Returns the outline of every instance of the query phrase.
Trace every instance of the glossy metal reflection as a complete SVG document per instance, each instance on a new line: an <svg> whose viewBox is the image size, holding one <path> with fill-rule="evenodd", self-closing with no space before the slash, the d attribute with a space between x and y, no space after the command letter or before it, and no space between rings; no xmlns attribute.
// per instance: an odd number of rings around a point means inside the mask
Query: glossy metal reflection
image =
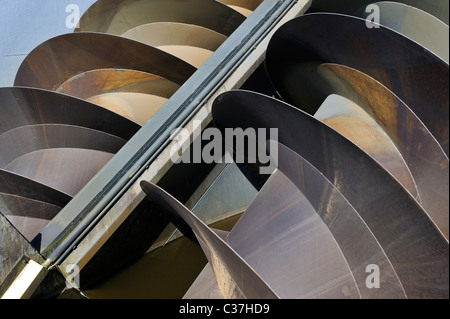
<svg viewBox="0 0 450 319"><path fill-rule="evenodd" d="M112 35L96 33L82 33L65 34L51 39L39 45L25 59L16 74L15 85L42 88L50 90L56 90L66 81L77 74L98 69L130 69L150 73L164 78L181 85L196 71L195 67L163 51L139 42Z"/></svg>
<svg viewBox="0 0 450 319"><path fill-rule="evenodd" d="M449 161L439 144L424 125L404 102L379 82L359 71L342 65L332 64L323 64L313 67L302 65L294 65L283 77L282 83L276 83L292 96L294 105L317 117L350 139L373 157L399 180L423 206L437 224L448 237L448 191ZM349 99L358 105L355 110L333 110L336 106L328 105L328 114L322 114L324 110L321 104L331 94L337 94ZM380 130L386 135L397 149L388 149L387 141L378 139ZM368 122L370 116L372 123Z"/></svg>
<svg viewBox="0 0 450 319"><path fill-rule="evenodd" d="M296 90L287 91L285 80L291 69L296 66L318 67L322 63L337 63L352 67L372 77L384 85L405 102L440 143L448 156L448 127L449 109L448 82L449 66L445 62L416 43L396 32L384 27L368 29L363 19L343 15L329 14L308 14L292 20L284 25L274 34L269 45L266 62L273 81L277 85L282 96L291 104L295 99Z"/></svg>
<svg viewBox="0 0 450 319"><path fill-rule="evenodd" d="M232 91L220 95L214 102L212 112L215 123L221 128L278 128L279 142L289 147L318 169L328 180L332 182L359 214L380 244L395 269L408 297L415 298L434 296L448 298L448 242L423 209L398 182L369 156L347 139L319 121L299 110L287 104L259 94L239 91ZM432 282L437 284L429 286Z"/></svg>
<svg viewBox="0 0 450 319"><path fill-rule="evenodd" d="M245 16L219 2L210 0L188 0L184 1L172 0L153 0L149 1L145 0L100 0L93 4L83 15L80 20L79 27L75 31L87 31L98 32L121 35L131 29L141 25L156 22L177 22L198 25L213 30L226 36L228 36L245 20Z"/></svg>
<svg viewBox="0 0 450 319"><path fill-rule="evenodd" d="M168 22L156 22L138 26L127 31L120 36L142 42L160 49L174 55L198 68L217 50L227 37L215 31L206 28L191 24Z"/></svg>
<svg viewBox="0 0 450 319"><path fill-rule="evenodd" d="M146 123L159 109L176 91L181 86L159 76L143 72L131 70L117 69L100 69L81 73L74 76L62 84L56 91L78 97L106 108L142 125Z"/></svg>
<svg viewBox="0 0 450 319"><path fill-rule="evenodd" d="M56 92L63 93L84 99L88 99L101 94L115 92L126 92L143 93L168 98L172 96L180 86L179 85L164 78L152 74L134 70L124 69L97 69L78 74L65 81L61 86L56 89Z"/></svg>

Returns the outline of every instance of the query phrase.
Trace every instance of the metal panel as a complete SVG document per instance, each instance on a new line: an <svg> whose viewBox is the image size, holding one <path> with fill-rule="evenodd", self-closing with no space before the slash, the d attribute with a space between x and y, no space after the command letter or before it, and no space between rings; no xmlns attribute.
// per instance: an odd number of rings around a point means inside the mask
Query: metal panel
<svg viewBox="0 0 450 319"><path fill-rule="evenodd" d="M0 88L0 109L2 113L0 120L0 135L10 130L23 126L39 124L60 124L78 126L100 131L128 140L140 129L139 125L123 117L96 105L85 101L62 94L40 89L18 87Z"/></svg>
<svg viewBox="0 0 450 319"><path fill-rule="evenodd" d="M113 35L97 33L80 32L61 35L44 42L33 50L24 60L17 73L14 85L21 86L36 87L51 90L55 90L67 80L77 74L91 70L107 68L117 68L130 69L155 74L181 85L195 72L196 68L178 58L158 49L139 42Z"/></svg>
<svg viewBox="0 0 450 319"><path fill-rule="evenodd" d="M179 89L180 85L158 76L152 74L134 70L124 69L98 69L81 73L74 76L69 79L56 89L56 92L71 95L79 98L86 99L100 94L112 92L127 92L144 93L169 98Z"/></svg>
<svg viewBox="0 0 450 319"><path fill-rule="evenodd" d="M183 1L171 0L100 0L93 4L83 15L80 20L80 26L74 31L90 31L121 35L127 31L137 26L153 22L178 22L198 25L210 29L228 36L245 20L245 16L219 2L211 0L187 0Z"/></svg>
<svg viewBox="0 0 450 319"><path fill-rule="evenodd" d="M404 102L382 84L362 72L342 65L326 63L312 66L301 64L293 64L285 74L280 74L281 80L276 84L284 92L288 92L294 105L312 115L318 116L316 112L322 102L331 94L338 94L345 97L358 104L362 112L358 115L345 115L336 110L333 118L323 119L329 125L361 147L392 173L417 199L448 237L448 188L449 164L448 159L441 147L425 126ZM408 176L402 177L405 173L403 169L400 173L388 168L402 165L402 160L391 163L396 153L386 156L379 140L375 140L373 135L374 131L381 130L385 132L397 148L414 180L412 186ZM376 122L374 129L363 129L360 123L368 115Z"/></svg>
<svg viewBox="0 0 450 319"><path fill-rule="evenodd" d="M113 154L94 150L69 148L54 148L50 149L40 150L26 154L18 158L5 167L5 170L24 176L48 186L71 195L72 196L76 195L81 188L112 158Z"/></svg>
<svg viewBox="0 0 450 319"><path fill-rule="evenodd" d="M115 154L126 142L126 140L100 131L77 126L53 124L37 124L19 127L0 135L0 167L3 168L16 159L24 155L38 150L54 148L77 148L97 150Z"/></svg>
<svg viewBox="0 0 450 319"><path fill-rule="evenodd" d="M130 206L142 201L141 191L133 192L139 185L132 185L168 144L168 139L173 129L184 126L192 117L227 80L234 70L238 70L241 75L238 82L251 71L247 66L259 63L264 50L257 45L261 42L265 43L264 35L275 27L281 25L280 21L284 15L291 17L305 11L309 5L309 1L284 1L266 0L227 40L216 52L207 63L200 68L185 85L181 87L165 105L119 152L105 167L78 195L75 200L71 201L52 222L52 231L42 233L42 248L50 262L59 262L65 258L71 247L81 240L80 234L85 234L90 228L90 223L101 218L105 214L121 199L119 207L125 200ZM244 58L252 54L243 67L239 67ZM131 194L125 194L129 187ZM114 215L120 212L114 209ZM118 172L112 176L111 171ZM156 164L159 168L161 164Z"/></svg>
<svg viewBox="0 0 450 319"><path fill-rule="evenodd" d="M396 32L384 27L369 29L363 19L343 15L331 14L308 14L292 20L287 23L274 34L268 48L267 59L267 66L275 85L284 83L283 79L293 65L306 65L318 67L322 63L336 63L349 66L367 74L383 84L408 105L439 142L448 156L449 98L449 65L416 43ZM282 86L279 90L282 96L290 103L294 100L294 91L286 91Z"/></svg>
<svg viewBox="0 0 450 319"><path fill-rule="evenodd" d="M279 141L293 150L318 169L328 180L332 182L361 216L386 253L398 275L409 298L437 297L448 298L448 241L421 207L398 182L369 156L348 140L324 124L303 112L287 104L259 94L240 91L231 91L221 95L214 103L212 112L215 123L220 127L263 128L279 128Z"/></svg>

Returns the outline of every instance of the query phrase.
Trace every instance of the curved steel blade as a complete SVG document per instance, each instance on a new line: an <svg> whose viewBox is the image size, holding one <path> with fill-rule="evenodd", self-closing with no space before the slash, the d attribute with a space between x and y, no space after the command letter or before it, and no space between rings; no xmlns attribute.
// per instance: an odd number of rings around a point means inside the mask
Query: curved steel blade
<svg viewBox="0 0 450 319"><path fill-rule="evenodd" d="M255 298L259 299L266 298L278 298L277 296L260 276L213 231L185 207L169 194L159 187L146 181L142 181L141 186L148 198L165 209L177 215L187 223L196 235L202 248L212 267L219 285L222 294L227 298Z"/></svg>
<svg viewBox="0 0 450 319"><path fill-rule="evenodd" d="M126 140L100 131L77 126L53 124L36 124L19 127L0 135L0 168L5 167L17 158L29 153L43 149L58 148L79 148L96 150L111 153L116 153L126 142Z"/></svg>
<svg viewBox="0 0 450 319"><path fill-rule="evenodd" d="M67 194L37 182L30 179L2 169L0 169L0 193L26 198L37 201L44 202L57 206L63 207L65 205L73 198ZM21 215L22 211L15 214ZM28 214L33 212L24 212Z"/></svg>
<svg viewBox="0 0 450 319"><path fill-rule="evenodd" d="M271 149L278 148L278 172L274 173L265 184L256 198L236 224L227 238L228 243L257 271L261 268L266 271L258 271L270 284L281 297L304 297L297 294L308 286L310 291L318 291L314 286L327 281L336 285L339 275L335 272L340 262L344 261L348 266L355 281L357 294L354 290L352 297L371 298L406 298L405 293L396 273L380 245L360 216L336 188L313 166L287 147L271 140ZM304 196L313 208L310 216L302 221L304 228L299 228L296 220L306 212L297 209L293 215L285 214L291 209L292 201L286 200L288 183L293 183L302 196L297 196L297 200ZM323 238L318 241L318 232L312 230L313 221L323 223L336 242L339 254L333 256L332 250L324 245ZM379 289L369 289L366 284L366 267L374 264L378 266L383 276ZM340 286L337 290L327 289L323 296L335 298L345 296L345 291L351 292L350 286ZM287 277L282 290L274 282L282 282ZM296 250L305 245L305 251L301 253ZM327 266L331 269L326 270L324 274L318 273ZM311 258L316 252L321 258ZM269 234L282 233L278 236L269 236ZM300 282L302 275L307 277ZM276 275L282 278L272 279ZM266 215L266 211L273 213Z"/></svg>
<svg viewBox="0 0 450 319"><path fill-rule="evenodd" d="M415 41L438 56L448 64L449 62L449 26L434 16L420 9L400 3L389 1L374 2L379 11L380 24L392 29ZM370 12L366 12L366 6L358 10L355 15L364 19L370 19Z"/></svg>
<svg viewBox="0 0 450 319"><path fill-rule="evenodd" d="M360 8L373 3L373 0L348 0L344 1L326 0L314 0L311 5L310 10L312 12L331 12L349 14L354 14ZM418 8L436 17L448 25L449 23L449 1L423 0L392 0L392 1L406 4L410 6Z"/></svg>
<svg viewBox="0 0 450 319"><path fill-rule="evenodd" d="M129 30L120 36L134 40L139 41L158 48L182 59L198 68L217 50L227 37L222 34L206 28L191 24L168 22L155 22L141 25Z"/></svg>
<svg viewBox="0 0 450 319"><path fill-rule="evenodd" d="M284 79L294 65L307 65L312 68L317 67L322 63L336 63L355 68L379 81L405 102L437 139L448 157L449 97L448 87L449 83L449 65L416 43L396 32L385 27L368 29L364 19L342 15L332 14L308 14L292 20L282 26L274 35L269 44L266 63L273 81L278 87L281 94L290 104L293 100L293 91L286 91L284 84Z"/></svg>
<svg viewBox="0 0 450 319"><path fill-rule="evenodd" d="M179 89L180 85L158 76L152 74L134 70L124 69L96 69L78 74L65 81L61 86L56 89L56 92L71 95L83 99L87 99L100 94L115 92L129 92L150 94L166 98L169 98Z"/></svg>
<svg viewBox="0 0 450 319"><path fill-rule="evenodd" d="M357 104L341 95L331 94L324 101L314 116L346 137L372 157L389 172L393 175L416 200L421 204L421 199L419 196L417 186L407 165L404 159L394 143L379 124L366 112Z"/></svg>
<svg viewBox="0 0 450 319"><path fill-rule="evenodd" d="M17 73L14 85L41 88L51 90L55 90L70 78L80 73L97 69L112 68L121 69L130 69L150 73L167 79L180 85L184 83L197 69L193 66L161 50L139 42L113 35L97 33L80 32L61 35L48 40L41 44L28 54L21 65Z"/></svg>
<svg viewBox="0 0 450 319"><path fill-rule="evenodd" d="M20 87L11 87L7 88L0 88L0 111L2 115L0 118L0 135L6 132L23 126L45 124L57 124L78 126L100 131L128 140L139 130L140 126L136 123L104 108L80 99L46 90Z"/></svg>
<svg viewBox="0 0 450 319"><path fill-rule="evenodd" d="M290 93L294 105L316 117L320 116L322 120L361 147L396 177L419 201L442 231L448 236L448 220L449 204L448 199L449 179L449 161L439 144L423 124L404 102L379 82L359 71L342 65L327 63L312 67L301 65L294 65L283 78L282 82L277 85ZM324 115L316 114L323 111L321 104L331 94L338 94L351 100L359 106L365 116L331 109ZM379 141L374 138L377 129L382 129L396 146L402 157L393 162L395 152L387 156ZM360 124L369 115L377 124L360 132L363 128ZM414 180L414 185L410 184L409 171ZM397 167L404 168L400 171Z"/></svg>
<svg viewBox="0 0 450 319"><path fill-rule="evenodd" d="M114 92L110 93L106 93L89 98L88 101L94 103L134 121L143 126L167 101L169 99L153 95L141 93L127 92Z"/></svg>
<svg viewBox="0 0 450 319"><path fill-rule="evenodd" d="M71 196L22 176L0 169L0 212L13 224L16 229L20 231L27 240L31 241L52 218L71 200Z"/></svg>
<svg viewBox="0 0 450 319"><path fill-rule="evenodd" d="M328 180L332 182L359 214L383 248L398 275L408 297L412 298L425 297L448 297L448 242L423 209L398 182L369 156L347 139L318 120L287 104L260 94L240 91L230 91L219 96L213 104L212 113L214 121L220 128L278 128L279 142L289 147L318 169Z"/></svg>
<svg viewBox="0 0 450 319"><path fill-rule="evenodd" d="M113 154L94 150L67 148L56 148L40 150L26 154L18 158L5 167L5 170L21 175L68 194L72 196L76 195L81 188L112 158Z"/></svg>
<svg viewBox="0 0 450 319"><path fill-rule="evenodd" d="M210 29L228 36L245 20L245 16L219 2L210 0L187 0L183 1L173 0L154 0L150 1L142 0L101 0L94 3L83 15L80 20L79 27L75 31L90 31L121 35L127 31L137 26L154 22L177 22L197 25Z"/></svg>

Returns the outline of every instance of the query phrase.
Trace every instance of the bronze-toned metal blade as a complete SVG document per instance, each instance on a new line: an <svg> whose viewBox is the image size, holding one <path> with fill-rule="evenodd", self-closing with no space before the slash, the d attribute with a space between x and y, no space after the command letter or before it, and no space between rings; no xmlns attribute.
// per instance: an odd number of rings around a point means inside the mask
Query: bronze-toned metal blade
<svg viewBox="0 0 450 319"><path fill-rule="evenodd" d="M87 99L101 94L115 92L129 92L150 94L162 97L169 98L179 89L180 85L158 76L152 74L134 70L124 69L96 69L78 74L65 81L61 86L56 89L56 92L71 95L83 99Z"/></svg>
<svg viewBox="0 0 450 319"><path fill-rule="evenodd" d="M106 93L89 98L87 101L101 106L134 121L143 126L169 99L153 95L141 93L127 92L113 92L111 93Z"/></svg>
<svg viewBox="0 0 450 319"><path fill-rule="evenodd" d="M219 2L210 0L187 0L183 1L173 0L101 0L94 3L82 16L79 23L79 27L74 31L86 31L99 32L120 35L137 26L154 22L177 22L197 25L210 29L228 36L245 20L245 16Z"/></svg>
<svg viewBox="0 0 450 319"><path fill-rule="evenodd" d="M409 298L432 297L448 298L448 241L422 208L398 182L369 156L354 144L318 120L291 106L275 99L255 93L239 91L231 91L222 94L214 102L212 112L214 122L221 128L278 128L279 142L290 148L319 170L328 180L332 182L359 214L380 244L396 272Z"/></svg>
<svg viewBox="0 0 450 319"><path fill-rule="evenodd" d="M349 14L354 14L361 7L374 3L374 0L348 0L344 1L326 0L314 0L311 5L310 10L312 12L331 12ZM448 25L449 23L449 1L423 0L392 0L395 2L403 3L410 6L415 7L431 14L441 20Z"/></svg>
<svg viewBox="0 0 450 319"><path fill-rule="evenodd" d="M5 167L17 158L29 153L44 149L57 148L77 148L97 150L115 154L126 142L126 140L103 132L78 126L54 124L36 124L18 127L0 135L0 168Z"/></svg>
<svg viewBox="0 0 450 319"><path fill-rule="evenodd" d="M214 53L227 38L226 36L217 32L197 25L172 22L153 22L155 23L144 24L129 30L120 36L142 42L158 48L182 59L198 68Z"/></svg>
<svg viewBox="0 0 450 319"><path fill-rule="evenodd" d="M119 69L99 69L77 74L62 84L56 91L78 97L106 108L142 125L146 123L159 109L176 91L180 86L173 82L155 75L139 71Z"/></svg>
<svg viewBox="0 0 450 319"><path fill-rule="evenodd" d="M9 87L5 88L0 88L0 109L2 115L0 119L0 135L8 131L24 126L44 124L55 124L79 126L103 132L128 140L139 130L140 125L104 108L80 99L46 90L32 88L16 87Z"/></svg>
<svg viewBox="0 0 450 319"><path fill-rule="evenodd" d="M99 69L130 69L154 74L181 85L196 71L195 67L161 50L136 41L113 35L97 33L80 32L66 34L52 38L41 44L28 54L18 70L15 81L15 86L24 86L55 90L72 77L83 72Z"/></svg>
<svg viewBox="0 0 450 319"><path fill-rule="evenodd" d="M72 196L76 195L87 182L111 159L114 154L94 150L69 148L54 148L41 150L26 154L16 159L5 167L5 170L13 172L31 179Z"/></svg>
<svg viewBox="0 0 450 319"><path fill-rule="evenodd" d="M148 198L163 208L182 218L190 227L196 236L212 267L222 294L227 298L255 298L259 299L266 298L278 298L277 296L262 278L213 231L193 214L184 206L169 194L159 187L146 181L142 181L141 186Z"/></svg>
<svg viewBox="0 0 450 319"><path fill-rule="evenodd" d="M269 45L267 55L267 66L272 79L282 96L289 103L294 103L294 90L285 90L285 80L286 76L294 66L307 66L311 68L317 67L322 63L336 63L352 67L372 77L384 85L409 106L412 110L439 142L448 157L448 129L449 107L448 81L449 67L445 62L413 41L394 31L384 27L368 29L364 19L342 15L341 14L308 14L292 20L285 24L274 34Z"/></svg>
<svg viewBox="0 0 450 319"><path fill-rule="evenodd" d="M326 63L311 68L307 65L293 65L283 77L282 82L277 85L289 93L295 106L322 120L361 147L389 171L415 196L439 227L447 234L448 216L449 162L447 157L439 144L424 125L404 102L383 85L360 71L342 65ZM358 105L354 111L348 110L336 109L334 105L329 106L325 115L321 104L332 94L337 94L349 99ZM386 140L384 145L376 137L379 130L383 131L399 151L399 155L392 151L386 156ZM366 117L371 117L375 123L370 126ZM411 184L410 175L415 179Z"/></svg>
<svg viewBox="0 0 450 319"><path fill-rule="evenodd" d="M403 185L420 204L422 202L418 192L417 186L405 161L398 149L388 135L376 121L357 104L350 100L342 96L335 94L330 94L324 101L314 116L316 118L322 121L349 139L371 156L396 178L395 179Z"/></svg>

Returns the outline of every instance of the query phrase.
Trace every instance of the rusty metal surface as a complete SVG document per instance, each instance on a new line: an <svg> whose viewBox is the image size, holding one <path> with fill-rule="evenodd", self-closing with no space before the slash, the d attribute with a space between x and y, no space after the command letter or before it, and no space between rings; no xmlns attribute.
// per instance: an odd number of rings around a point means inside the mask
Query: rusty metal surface
<svg viewBox="0 0 450 319"><path fill-rule="evenodd" d="M233 91L222 94L214 103L212 111L214 121L220 128L229 127L278 128L279 142L289 147L318 169L336 187L359 214L384 250L401 282L408 298L435 297L448 298L448 241L422 208L398 182L369 156L351 142L318 120L287 104L259 94L240 91Z"/></svg>
<svg viewBox="0 0 450 319"><path fill-rule="evenodd" d="M148 73L133 70L115 69L98 69L75 75L61 85L56 91L78 97L104 107L129 119L143 126L176 91L180 85L158 76Z"/></svg>
<svg viewBox="0 0 450 319"><path fill-rule="evenodd" d="M100 131L128 140L139 130L140 126L136 123L112 112L96 105L73 97L45 90L31 88L17 87L12 87L8 88L0 88L0 109L2 115L0 119L0 135L12 130L24 126L47 124L57 124L78 126Z"/></svg>
<svg viewBox="0 0 450 319"><path fill-rule="evenodd" d="M53 38L39 45L25 58L16 75L15 86L21 86L36 87L51 90L56 90L66 81L77 74L98 69L128 69L150 73L164 78L181 85L196 71L195 67L163 51L139 42L113 35L97 33L80 32L66 34Z"/></svg>
<svg viewBox="0 0 450 319"><path fill-rule="evenodd" d="M395 179L403 185L420 204L421 201L418 192L417 186L405 161L391 139L377 122L357 104L341 95L332 94L327 97L314 116L340 133L344 136L348 138L371 156L396 178Z"/></svg>
<svg viewBox="0 0 450 319"><path fill-rule="evenodd" d="M348 14L354 14L357 10L375 2L371 0L348 0L344 1L326 0L314 0L309 11L314 12L332 12ZM393 2L397 2L421 9L435 16L448 25L449 23L449 2L445 0L444 1L436 0L393 0Z"/></svg>
<svg viewBox="0 0 450 319"><path fill-rule="evenodd" d="M154 22L177 22L197 25L210 29L228 36L245 20L245 16L219 2L211 0L188 0L184 1L170 0L154 0L150 1L140 0L100 0L93 4L83 15L80 20L79 27L74 31L90 31L121 35L127 31L137 26Z"/></svg>
<svg viewBox="0 0 450 319"><path fill-rule="evenodd" d="M399 3L390 1L382 1L373 3L378 7L380 19L379 23L396 31L410 38L437 55L447 63L449 63L449 27L443 22L432 15L424 11L414 7ZM369 18L369 12L365 12L365 8L361 8L355 15L364 19Z"/></svg>
<svg viewBox="0 0 450 319"><path fill-rule="evenodd" d="M341 112L322 120L361 147L396 177L417 199L448 238L448 224L449 206L448 195L449 161L439 144L424 125L404 102L383 85L360 71L342 65L325 63L311 68L303 65L296 65L289 69L289 73L283 76L283 83L276 83L291 95L293 104L312 115L316 114L322 102L331 94L336 94L346 97L358 105L366 116L370 116L380 126L375 129L382 129L392 141L397 148L404 160L398 158L392 163L395 153L388 156L382 152L380 141L375 139L373 134L374 128L361 126L362 115L346 116ZM417 189L412 188L409 180L399 174L397 166L403 167L401 162L405 163L414 180L414 185Z"/></svg>
<svg viewBox="0 0 450 319"><path fill-rule="evenodd" d="M94 96L106 93L115 92L125 92L144 93L169 98L173 95L180 86L179 85L164 78L152 74L134 70L124 69L97 69L78 74L65 81L61 86L56 89L56 92L71 95L83 99L87 99Z"/></svg>
<svg viewBox="0 0 450 319"><path fill-rule="evenodd" d="M268 48L267 57L267 66L273 81L278 87L280 93L287 102L293 103L296 90L285 90L285 79L291 68L295 66L308 66L312 68L317 67L322 63L337 63L352 67L372 77L384 85L405 102L435 137L448 156L448 122L449 114L448 77L449 65L416 43L396 32L384 27L370 29L366 27L365 20L344 15L324 14L308 14L292 20L287 23L274 34Z"/></svg>

